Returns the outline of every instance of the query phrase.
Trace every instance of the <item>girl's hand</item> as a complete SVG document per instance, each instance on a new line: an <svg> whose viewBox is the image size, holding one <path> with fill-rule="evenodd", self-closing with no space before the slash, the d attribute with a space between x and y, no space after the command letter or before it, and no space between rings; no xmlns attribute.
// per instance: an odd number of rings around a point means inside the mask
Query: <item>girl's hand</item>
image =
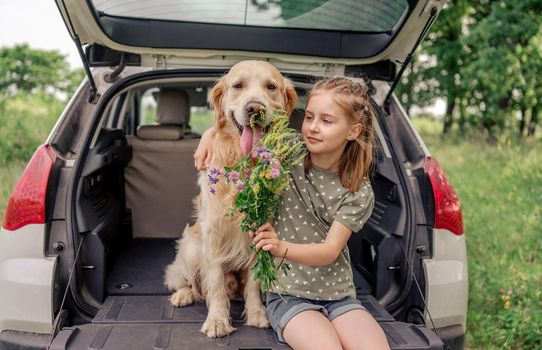
<svg viewBox="0 0 542 350"><path fill-rule="evenodd" d="M255 233L253 232L249 232L250 237L255 245L257 249L261 249L265 251L269 251L273 256L280 257L284 256L285 249L281 240L279 240L278 235L272 226L269 221L258 228Z"/></svg>
<svg viewBox="0 0 542 350"><path fill-rule="evenodd" d="M213 126L203 133L194 156L195 166L199 171L204 170L208 168L212 158L212 146L215 135L215 130Z"/></svg>

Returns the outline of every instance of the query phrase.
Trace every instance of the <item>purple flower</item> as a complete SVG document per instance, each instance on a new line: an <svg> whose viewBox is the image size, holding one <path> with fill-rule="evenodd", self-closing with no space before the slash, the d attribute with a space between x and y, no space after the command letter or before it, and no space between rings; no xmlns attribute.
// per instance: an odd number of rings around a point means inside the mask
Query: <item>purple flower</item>
<svg viewBox="0 0 542 350"><path fill-rule="evenodd" d="M244 189L245 187L244 183L242 182L238 182L235 186L236 189L240 191Z"/></svg>
<svg viewBox="0 0 542 350"><path fill-rule="evenodd" d="M252 169L249 168L247 172L247 176L246 174L247 179L250 179L252 173Z"/></svg>
<svg viewBox="0 0 542 350"><path fill-rule="evenodd" d="M219 182L219 181L218 177L214 177L209 174L208 173L208 178L209 182L213 185Z"/></svg>
<svg viewBox="0 0 542 350"><path fill-rule="evenodd" d="M279 169L275 168L273 168L270 172L270 176L272 179L276 179L277 178L280 176L280 173Z"/></svg>
<svg viewBox="0 0 542 350"><path fill-rule="evenodd" d="M230 181L235 182L239 179L239 173L235 171L232 171L229 175L229 177Z"/></svg>
<svg viewBox="0 0 542 350"><path fill-rule="evenodd" d="M260 157L264 159L265 160L269 160L271 156L269 152L265 151L265 152L260 153Z"/></svg>
<svg viewBox="0 0 542 350"><path fill-rule="evenodd" d="M268 148L263 147L257 147L255 150L255 151L259 157L263 158L263 159L267 160L269 159L271 155Z"/></svg>
<svg viewBox="0 0 542 350"><path fill-rule="evenodd" d="M209 190L211 194L215 195L216 191L214 188L210 188Z"/></svg>
<svg viewBox="0 0 542 350"><path fill-rule="evenodd" d="M208 177L208 179L211 185L217 184L219 181L219 176L222 175L221 171L215 168L212 168L207 175Z"/></svg>
<svg viewBox="0 0 542 350"><path fill-rule="evenodd" d="M275 169L280 169L281 165L281 164L278 160L274 160L272 164L272 168Z"/></svg>

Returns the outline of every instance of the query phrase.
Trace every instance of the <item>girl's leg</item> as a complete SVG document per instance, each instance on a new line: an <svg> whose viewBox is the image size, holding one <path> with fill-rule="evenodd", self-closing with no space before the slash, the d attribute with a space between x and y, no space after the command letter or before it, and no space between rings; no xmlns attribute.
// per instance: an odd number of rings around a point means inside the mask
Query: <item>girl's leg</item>
<svg viewBox="0 0 542 350"><path fill-rule="evenodd" d="M331 323L340 339L343 348L346 350L360 349L365 350L386 350L390 349L387 339L382 329L376 320L366 311L359 309L354 309L336 317Z"/></svg>
<svg viewBox="0 0 542 350"><path fill-rule="evenodd" d="M342 350L341 342L334 328L327 318L321 312L313 310L308 310L301 312L290 319L283 330L283 336L289 346L296 350L304 349L315 350L319 349L330 350L338 349Z"/></svg>

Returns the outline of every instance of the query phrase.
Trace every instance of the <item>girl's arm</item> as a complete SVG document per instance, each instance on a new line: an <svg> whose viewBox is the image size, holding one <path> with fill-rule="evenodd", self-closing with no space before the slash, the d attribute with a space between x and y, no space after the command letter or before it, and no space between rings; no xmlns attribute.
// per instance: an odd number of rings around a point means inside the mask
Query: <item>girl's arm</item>
<svg viewBox="0 0 542 350"><path fill-rule="evenodd" d="M194 156L195 166L199 171L206 170L209 165L212 158L212 146L214 137L216 132L214 127L211 127L203 133Z"/></svg>
<svg viewBox="0 0 542 350"><path fill-rule="evenodd" d="M349 228L337 221L333 221L324 243L318 243L302 244L289 242L278 239L278 236L271 224L267 223L258 228L255 233L251 233L251 237L257 249L261 249L269 251L273 256L286 259L292 262L310 266L325 266L334 262L346 244L352 232Z"/></svg>

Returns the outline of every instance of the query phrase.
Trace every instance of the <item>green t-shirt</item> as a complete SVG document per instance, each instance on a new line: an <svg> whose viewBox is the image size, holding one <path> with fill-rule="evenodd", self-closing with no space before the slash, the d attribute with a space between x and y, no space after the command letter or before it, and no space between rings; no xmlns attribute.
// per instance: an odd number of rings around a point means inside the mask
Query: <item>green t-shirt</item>
<svg viewBox="0 0 542 350"><path fill-rule="evenodd" d="M305 175L303 164L298 164L291 172L291 183L282 196L282 202L279 206L277 215L273 225L280 239L295 243L319 243L324 242L332 222L336 219L355 233L361 229L370 216L374 206L374 195L369 181L364 181L358 192L352 193L342 186L338 173L325 170L312 165L307 175ZM279 282L286 290L279 289L278 292L314 300L338 300L348 296L355 296L355 288L353 280L348 248L346 244L335 262L327 266L317 267L291 263L291 269L287 275L279 272ZM280 262L281 258L276 258L276 263Z"/></svg>

